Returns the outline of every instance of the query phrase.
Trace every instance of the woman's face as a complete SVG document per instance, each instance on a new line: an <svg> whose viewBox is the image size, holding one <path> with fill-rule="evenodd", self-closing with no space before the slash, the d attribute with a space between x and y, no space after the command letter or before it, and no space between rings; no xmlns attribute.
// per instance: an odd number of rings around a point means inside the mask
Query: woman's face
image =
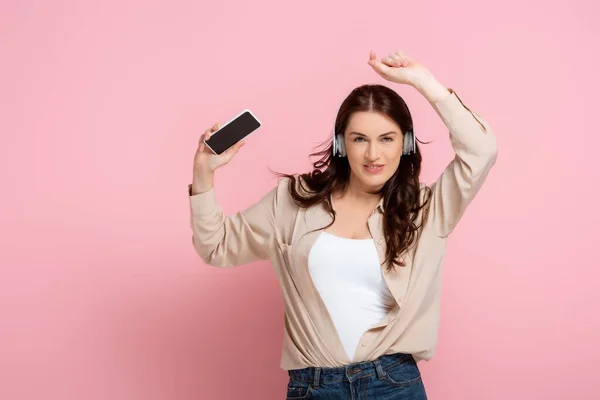
<svg viewBox="0 0 600 400"><path fill-rule="evenodd" d="M351 170L351 180L355 179L359 185L367 189L379 189L392 177L399 165L403 148L403 134L400 128L393 119L382 113L368 111L354 112L350 118L344 136L344 142L348 160Z"/></svg>

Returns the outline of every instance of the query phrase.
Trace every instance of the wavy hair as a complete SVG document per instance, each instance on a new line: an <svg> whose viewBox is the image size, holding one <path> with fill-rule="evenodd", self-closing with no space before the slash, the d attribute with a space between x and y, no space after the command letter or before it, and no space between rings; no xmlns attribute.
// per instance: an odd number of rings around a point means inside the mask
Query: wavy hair
<svg viewBox="0 0 600 400"><path fill-rule="evenodd" d="M383 199L384 218L383 229L387 246L385 263L392 259L386 270L394 269L394 263L404 268L405 264L401 256L418 237L421 228L427 216L427 207L419 224L417 225L419 212L429 203L431 192L427 186L423 187L426 192L422 198L419 178L422 158L417 144L414 153L402 156L398 167L393 175L376 194L382 195ZM326 146L323 150L310 154L310 157L320 157L313 165L313 171L298 175L274 172L277 176L290 178L289 190L293 200L299 207L306 208L322 202L333 217L333 221L328 225L319 229L326 229L334 223L336 215L331 203L331 192L345 190L349 182L351 170L347 157L333 157L333 143L329 140L322 144ZM403 132L413 129L413 122L407 105L400 95L386 86L375 84L367 84L355 88L342 103L335 120L335 132L345 132L350 118L354 112L365 111L377 112L387 115L399 125ZM298 183L302 190L298 190Z"/></svg>

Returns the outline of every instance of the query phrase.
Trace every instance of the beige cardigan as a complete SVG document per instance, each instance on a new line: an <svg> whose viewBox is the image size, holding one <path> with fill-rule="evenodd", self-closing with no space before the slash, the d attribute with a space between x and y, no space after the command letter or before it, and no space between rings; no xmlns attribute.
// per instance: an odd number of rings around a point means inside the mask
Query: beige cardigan
<svg viewBox="0 0 600 400"><path fill-rule="evenodd" d="M243 211L226 217L216 201L214 189L193 196L188 185L194 248L206 264L218 267L232 267L260 260L270 260L282 290L285 311L281 369L288 370L312 366L337 367L353 362L373 360L382 355L399 352L412 354L417 361L431 359L435 351L439 321L442 270L447 238L482 185L497 157L496 140L488 124L478 115L467 108L452 89L448 89L451 95L431 104L449 130L451 142L456 155L433 185L429 213L418 242L412 245L404 256L406 267L396 266L395 271L389 272L382 266L385 280L397 303L384 319L364 333L357 348L354 360L349 360L326 308L311 279L308 269L308 254L321 230L309 233L313 229L322 228L333 220L322 204L305 209L298 207L292 200L288 190L289 179L283 179L257 203ZM381 263L385 258L386 244L383 234L382 218L384 211L381 200L368 219L369 229L376 244Z"/></svg>

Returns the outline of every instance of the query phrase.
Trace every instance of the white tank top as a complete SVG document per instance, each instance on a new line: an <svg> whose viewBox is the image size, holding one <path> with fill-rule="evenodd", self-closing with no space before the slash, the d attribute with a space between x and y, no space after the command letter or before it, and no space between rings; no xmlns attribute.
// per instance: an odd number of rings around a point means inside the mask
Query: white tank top
<svg viewBox="0 0 600 400"><path fill-rule="evenodd" d="M353 361L355 351L361 337L366 330L383 319L394 304L394 300L384 280L375 243L372 239L354 239L344 238L322 231L310 251L308 260L309 272L314 283L332 319L349 359Z"/></svg>

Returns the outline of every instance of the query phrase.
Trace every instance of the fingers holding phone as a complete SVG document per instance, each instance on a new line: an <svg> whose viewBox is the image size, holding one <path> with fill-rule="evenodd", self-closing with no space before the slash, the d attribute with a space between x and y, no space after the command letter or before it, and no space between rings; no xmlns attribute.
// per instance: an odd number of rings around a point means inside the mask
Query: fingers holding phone
<svg viewBox="0 0 600 400"><path fill-rule="evenodd" d="M200 173L213 173L216 169L229 163L237 151L244 145L244 141L239 141L228 149L220 154L216 154L204 143L209 140L212 135L221 128L221 124L216 123L210 128L205 130L199 139L198 148L195 155L194 162L194 170Z"/></svg>
<svg viewBox="0 0 600 400"><path fill-rule="evenodd" d="M213 172L218 168L228 163L244 144L244 139L259 128L262 124L254 114L249 109L245 109L222 126L218 123L206 130L200 141L198 150L195 159L195 165L204 172Z"/></svg>

